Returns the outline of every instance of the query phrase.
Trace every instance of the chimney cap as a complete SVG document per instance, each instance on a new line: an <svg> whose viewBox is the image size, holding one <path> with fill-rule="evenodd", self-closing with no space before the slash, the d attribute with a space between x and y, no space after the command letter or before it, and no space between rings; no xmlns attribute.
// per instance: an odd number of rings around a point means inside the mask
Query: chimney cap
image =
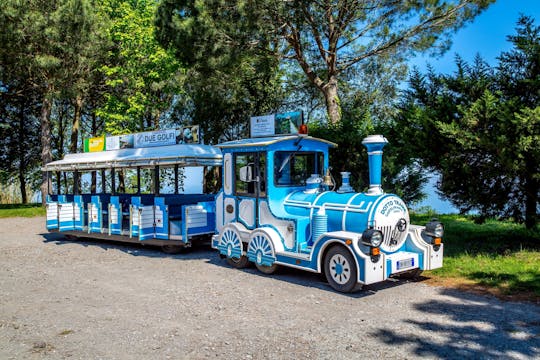
<svg viewBox="0 0 540 360"><path fill-rule="evenodd" d="M388 140L382 135L370 135L363 139L362 144L366 145L367 144L387 144L388 142Z"/></svg>

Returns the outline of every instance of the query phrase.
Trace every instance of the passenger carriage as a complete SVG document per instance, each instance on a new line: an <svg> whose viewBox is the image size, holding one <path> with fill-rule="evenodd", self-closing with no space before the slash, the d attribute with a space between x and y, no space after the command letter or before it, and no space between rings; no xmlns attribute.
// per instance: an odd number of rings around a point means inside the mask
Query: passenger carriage
<svg viewBox="0 0 540 360"><path fill-rule="evenodd" d="M73 154L66 155L64 159L46 164L43 169L51 178L52 187L47 198L47 229L51 231L61 231L74 236L83 236L161 246L165 252L177 252L183 247L190 246L193 239L207 238L215 233L214 193L205 193L201 184L198 193L182 193L182 183L197 181L200 185L204 180L205 169L222 166L222 156L220 150L209 145L189 144L179 144L142 148L132 148Z"/></svg>

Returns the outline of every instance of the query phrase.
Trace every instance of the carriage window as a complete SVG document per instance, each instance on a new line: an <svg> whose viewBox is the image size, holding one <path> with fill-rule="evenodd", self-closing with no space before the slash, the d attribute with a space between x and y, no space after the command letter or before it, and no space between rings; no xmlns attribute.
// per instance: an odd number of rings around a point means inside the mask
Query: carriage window
<svg viewBox="0 0 540 360"><path fill-rule="evenodd" d="M275 184L279 186L301 186L305 185L307 179L313 174L323 175L323 164L324 156L322 152L305 152L283 151L279 151L275 153L274 160L274 174Z"/></svg>
<svg viewBox="0 0 540 360"><path fill-rule="evenodd" d="M137 173L136 169L130 168L126 168L124 169L117 169L115 172L115 177L116 193L120 193L133 194L137 193L138 190L137 185Z"/></svg>
<svg viewBox="0 0 540 360"><path fill-rule="evenodd" d="M154 182L155 173L155 169L153 168L141 168L140 171L140 193L143 194L150 194L154 193L155 181Z"/></svg>
<svg viewBox="0 0 540 360"><path fill-rule="evenodd" d="M159 192L161 194L173 194L184 193L184 181L186 177L185 173L185 169L181 167L177 167L176 171L174 166L170 167L159 167L159 173L160 179L159 183L160 187ZM174 173L177 172L177 174Z"/></svg>

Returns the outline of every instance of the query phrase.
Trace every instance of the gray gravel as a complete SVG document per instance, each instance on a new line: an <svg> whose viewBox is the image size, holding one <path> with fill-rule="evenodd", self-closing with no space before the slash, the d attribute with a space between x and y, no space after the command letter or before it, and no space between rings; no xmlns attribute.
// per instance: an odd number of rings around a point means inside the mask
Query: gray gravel
<svg viewBox="0 0 540 360"><path fill-rule="evenodd" d="M540 307L530 304L503 302L496 299L404 281L392 281L368 287L352 296L336 293L316 275L287 269L274 276L263 276L253 268L242 271L231 268L207 247L200 246L183 255L166 255L154 248L88 240L68 241L59 234L47 234L44 230L44 218L17 219L0 219L0 359L148 359L189 358L262 359L453 358L540 358Z"/></svg>

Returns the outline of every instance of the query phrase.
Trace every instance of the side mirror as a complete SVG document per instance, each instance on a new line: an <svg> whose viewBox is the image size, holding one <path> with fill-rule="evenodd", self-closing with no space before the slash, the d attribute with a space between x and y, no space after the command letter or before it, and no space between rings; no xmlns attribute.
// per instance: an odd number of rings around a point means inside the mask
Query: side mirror
<svg viewBox="0 0 540 360"><path fill-rule="evenodd" d="M253 181L253 179L252 166L248 165L246 166L244 166L239 169L239 177L241 181L245 182L249 182Z"/></svg>

